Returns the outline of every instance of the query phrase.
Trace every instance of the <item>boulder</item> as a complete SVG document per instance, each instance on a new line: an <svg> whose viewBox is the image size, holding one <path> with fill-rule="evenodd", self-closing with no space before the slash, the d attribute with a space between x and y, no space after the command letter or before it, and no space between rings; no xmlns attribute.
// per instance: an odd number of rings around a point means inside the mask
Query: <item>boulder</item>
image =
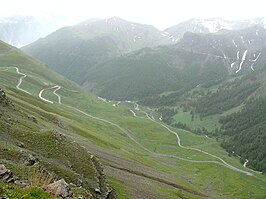
<svg viewBox="0 0 266 199"><path fill-rule="evenodd" d="M7 97L6 96L5 91L0 88L0 99L3 100Z"/></svg>
<svg viewBox="0 0 266 199"><path fill-rule="evenodd" d="M2 163L0 166L0 175L1 177L5 175L4 174L8 172L8 168L7 170L6 168Z"/></svg>
<svg viewBox="0 0 266 199"><path fill-rule="evenodd" d="M3 106L9 106L14 107L14 105L6 96L6 94L4 90L0 88L0 104Z"/></svg>
<svg viewBox="0 0 266 199"><path fill-rule="evenodd" d="M95 188L95 192L97 193L101 193L101 192L100 188Z"/></svg>
<svg viewBox="0 0 266 199"><path fill-rule="evenodd" d="M48 185L44 188L45 190L46 191L52 195L57 196L55 197L67 198L72 197L73 194L70 188L67 183L66 183L64 179L60 179L60 180Z"/></svg>
<svg viewBox="0 0 266 199"><path fill-rule="evenodd" d="M20 161L23 165L27 166L31 166L35 164L37 162L37 158L36 158L31 154L23 150L20 150Z"/></svg>
<svg viewBox="0 0 266 199"><path fill-rule="evenodd" d="M29 185L26 181L20 180L16 180L15 179L14 184L21 187L27 187Z"/></svg>
<svg viewBox="0 0 266 199"><path fill-rule="evenodd" d="M12 183L19 178L17 178L17 177L13 175L13 173L9 170L2 164L0 166L0 179L1 179L6 183Z"/></svg>

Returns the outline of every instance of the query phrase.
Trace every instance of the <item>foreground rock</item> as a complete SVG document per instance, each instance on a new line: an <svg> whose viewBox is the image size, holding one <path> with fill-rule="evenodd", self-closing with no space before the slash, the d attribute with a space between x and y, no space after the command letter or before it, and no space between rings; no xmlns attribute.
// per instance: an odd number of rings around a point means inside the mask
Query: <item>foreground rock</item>
<svg viewBox="0 0 266 199"><path fill-rule="evenodd" d="M0 166L0 179L4 180L3 181L3 182L8 183L14 183L17 178L17 177L12 175L14 174L9 170L2 164Z"/></svg>
<svg viewBox="0 0 266 199"><path fill-rule="evenodd" d="M57 197L65 198L69 198L72 197L73 194L70 188L67 183L66 183L64 179L62 179L60 180L55 182L51 184L47 185L47 187L45 187L45 191L46 191L52 195L53 195Z"/></svg>
<svg viewBox="0 0 266 199"><path fill-rule="evenodd" d="M10 106L14 107L14 105L6 96L6 94L4 90L0 88L0 103L4 106Z"/></svg>
<svg viewBox="0 0 266 199"><path fill-rule="evenodd" d="M2 164L0 164L0 179L4 180L3 181L3 182L8 183L13 183L21 187L29 186L28 185L28 183L24 182L26 181L21 180L16 176Z"/></svg>

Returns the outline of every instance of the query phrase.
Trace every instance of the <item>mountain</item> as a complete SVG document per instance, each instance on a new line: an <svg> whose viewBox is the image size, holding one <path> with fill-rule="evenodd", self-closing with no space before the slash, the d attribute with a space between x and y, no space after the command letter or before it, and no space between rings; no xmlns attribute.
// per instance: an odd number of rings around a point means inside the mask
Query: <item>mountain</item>
<svg viewBox="0 0 266 199"><path fill-rule="evenodd" d="M22 179L31 179L35 176L36 166L41 166L50 173L54 174L57 179L63 178L70 185L75 197L92 198L115 198L111 194L116 192L118 198L199 198L206 197L215 198L226 193L230 198L235 196L245 198L249 197L251 192L256 199L265 196L265 176L243 167L237 157L229 157L216 140L171 127L161 123L157 113L144 107L128 102L116 102L100 99L87 92L79 86L54 72L34 58L25 54L19 50L1 42L0 43L0 84L5 93L0 96L0 135L0 162ZM1 189L0 196L4 195L9 197L14 196L16 190L24 190L15 197L19 197L29 189L18 188L14 185L4 185L0 180L0 185L8 188ZM28 158L34 156L37 164L29 165L24 163ZM3 96L8 100L1 101ZM10 101L14 105L9 105Z"/></svg>
<svg viewBox="0 0 266 199"><path fill-rule="evenodd" d="M265 88L266 36L266 30L257 25L246 29L233 31L226 31L215 33L201 34L187 32L176 45L153 48L147 48L121 56L116 59L96 66L88 71L88 83L94 86L94 92L105 98L119 100L138 100L140 104L155 108L160 112L162 121L175 127L186 129L198 134L204 134L215 135L223 140L222 146L231 154L239 157L244 165L246 158L249 162L248 166L263 173L266 169L264 147L265 135L263 131L265 126L264 120L265 98ZM178 118L188 118L183 121ZM205 126L211 123L212 127ZM198 125L193 121L197 120Z"/></svg>
<svg viewBox="0 0 266 199"><path fill-rule="evenodd" d="M31 16L11 16L13 17L1 18L0 21L0 40L10 44L19 48L23 46L27 45L35 41L40 38L45 36L56 30L56 29L64 24L64 22L60 19L51 17L38 19Z"/></svg>
<svg viewBox="0 0 266 199"><path fill-rule="evenodd" d="M160 95L166 92L175 92L181 94L199 85L207 87L217 84L229 78L238 76L249 73L264 67L265 60L266 34L265 30L257 26L239 31L228 31L221 33L199 34L187 32L182 39L177 43L173 45L150 48L146 48L127 54L106 62L99 64L87 71L87 79L86 84L93 85L93 91L105 98L120 100L142 100L147 98L147 101L151 101L151 97Z"/></svg>
<svg viewBox="0 0 266 199"><path fill-rule="evenodd" d="M80 89L76 84L53 72L37 60L32 57L26 55L21 51L0 41L0 74L1 78L0 83L1 87L0 92L0 115L1 119L0 124L0 162L13 172L9 177L3 175L1 169L0 184L1 189L0 197L18 197L41 198L41 189L44 189L48 184L60 179L64 179L70 186L75 198L81 197L104 198L108 197L112 198L116 198L115 192L107 182L101 163L79 143L74 142L75 132L69 126L66 117L55 114L59 109L52 106L53 102L41 101L36 97L42 95L38 91L45 90L50 86L57 84L63 84L65 89L73 90L77 93ZM20 179L22 187L27 186L27 188L40 187L39 191L29 193L19 186ZM57 190L52 191L58 197ZM47 196L42 198L51 198L50 194ZM49 98L47 92L44 97ZM2 184L7 182L16 184ZM100 189L101 193L94 191ZM51 112L52 108L55 112Z"/></svg>
<svg viewBox="0 0 266 199"><path fill-rule="evenodd" d="M243 70L250 70L254 71L254 65L264 65L265 57L262 53L265 49L266 44L265 37L266 33L265 29L259 26L255 26L247 29L232 31L226 31L218 33L210 34L200 34L186 33L184 36L176 46L176 47L190 52L195 53L205 54L211 56L215 56L221 59L225 62L225 65L230 66L232 72L237 73L241 72L243 68Z"/></svg>
<svg viewBox="0 0 266 199"><path fill-rule="evenodd" d="M253 26L258 25L264 28L265 28L266 23L265 18L257 18L244 20L236 21L230 21L219 18L211 18L209 19L191 19L168 28L164 30L170 37L176 40L177 40L181 39L186 32L201 33L215 33L222 30L236 30L245 29Z"/></svg>
<svg viewBox="0 0 266 199"><path fill-rule="evenodd" d="M149 46L154 46L166 43L171 43L172 41L167 38L158 30L152 26L134 23L126 21L117 17L111 17L113 18L103 20L99 19L94 19L83 22L74 26L62 28L43 39L41 39L23 48L23 50L35 56L45 63L54 70L79 83L83 83L85 79L84 72L88 70L95 65L121 55L122 54Z"/></svg>

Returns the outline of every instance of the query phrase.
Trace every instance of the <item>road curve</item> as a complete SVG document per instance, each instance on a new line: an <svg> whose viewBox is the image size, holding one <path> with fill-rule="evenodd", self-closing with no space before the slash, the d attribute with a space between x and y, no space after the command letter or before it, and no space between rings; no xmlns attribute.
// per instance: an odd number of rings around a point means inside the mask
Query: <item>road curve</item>
<svg viewBox="0 0 266 199"><path fill-rule="evenodd" d="M162 157L166 157L178 159L189 162L200 163L213 163L218 164L239 172L244 173L250 176L253 176L253 174L249 172L236 168L227 163L222 159L221 158L209 153L199 149L188 147L183 146L182 147L180 138L177 133L168 128L167 126L156 121L148 115L148 113L141 111L142 112L146 115L148 119L162 126L168 130L170 132L176 135L178 142L179 147L186 149L194 150L208 155L218 159L222 162L214 161L207 161L191 160L173 155L167 154L163 154L154 152L148 149L132 137L130 133L121 127L119 125L104 119L91 115L76 108L66 105L65 106L72 108L81 113L87 116L92 118L112 125L115 126L127 135L129 138L143 149L148 152L154 155ZM19 78L19 82L16 86L17 89L25 92L29 94L32 94L27 91L20 88L20 86L23 80L27 75L23 73L21 73L17 67L2 67L5 68L15 68L17 73L23 76ZM61 103L61 96L60 96L55 92L62 88L61 87L57 85L47 89L51 89L55 88L56 89L52 92L58 97L58 103L62 104ZM43 93L45 89L42 89L39 93L39 98L49 103L55 103L42 97L42 93ZM140 110L138 105L134 106L135 110ZM135 115L133 116L137 117L134 111L130 111ZM127 103L133 103L131 102L127 101L129 102Z"/></svg>
<svg viewBox="0 0 266 199"><path fill-rule="evenodd" d="M61 96L56 93L60 88L61 90L61 86L56 85L54 86L49 88L45 88L40 91L38 95L40 99L43 99L42 100L47 102L53 104L54 102L44 98L45 97L42 97L42 93L46 90L51 89L55 89L53 92L53 93L58 99L58 103L61 104Z"/></svg>
<svg viewBox="0 0 266 199"><path fill-rule="evenodd" d="M43 91L47 89L42 89L39 93L38 95L40 99L41 99L46 102L53 104L55 102L53 102L42 97L42 93L45 92Z"/></svg>
<svg viewBox="0 0 266 199"><path fill-rule="evenodd" d="M61 89L61 86L56 85L56 86L51 87L51 89L55 88L55 91L54 89L53 94L57 96L58 100L58 103L61 104L62 104L61 101L61 96L56 93L57 91Z"/></svg>
<svg viewBox="0 0 266 199"><path fill-rule="evenodd" d="M132 137L130 133L126 130L119 126L119 125L104 119L89 114L76 108L74 108L77 111L89 117L112 125L116 127L122 131L124 133L134 142L141 147L141 148L150 153L157 156L164 157L173 158L189 162L198 163L213 163L218 164L239 172L244 173L247 175L252 176L253 176L253 174L249 172L236 168L230 165L218 157L201 150L197 149L196 150L204 153L213 157L219 158L218 159L223 162L215 161L208 161L192 160L180 157L174 155L158 153L152 151L148 149ZM177 136L179 144L180 147L188 149L192 149L194 148L185 147L180 144L180 139L178 135L174 132ZM171 131L168 127L163 125L168 130L171 132ZM68 107L72 108L74 107L69 106ZM151 120L152 120L150 117L148 118ZM155 122L157 123L158 122L154 121ZM161 125L162 124L158 123L159 124Z"/></svg>
<svg viewBox="0 0 266 199"><path fill-rule="evenodd" d="M229 164L221 158L217 156L202 150L195 148L190 147L186 147L181 144L181 140L178 134L165 125L156 121L150 117L148 113L143 111L140 112L144 113L147 117L148 119L160 125L165 128L170 132L174 134L176 137L178 142L178 146L181 148L191 150L197 151L210 156L222 161L218 163L223 165L233 170L243 173L247 174L246 175L252 176L254 175L250 172L245 171L237 168ZM218 162L216 161L211 161L216 163ZM202 162L206 162L204 161L199 161Z"/></svg>
<svg viewBox="0 0 266 199"><path fill-rule="evenodd" d="M17 74L22 75L19 79L19 81L17 85L16 86L17 89L22 91L30 95L33 95L31 93L21 88L20 87L21 83L22 84L23 79L27 77L27 75L23 73L20 72L18 68L19 67L2 67L0 68L5 68L7 69L2 71L4 71L8 70L10 68L14 68L16 70Z"/></svg>

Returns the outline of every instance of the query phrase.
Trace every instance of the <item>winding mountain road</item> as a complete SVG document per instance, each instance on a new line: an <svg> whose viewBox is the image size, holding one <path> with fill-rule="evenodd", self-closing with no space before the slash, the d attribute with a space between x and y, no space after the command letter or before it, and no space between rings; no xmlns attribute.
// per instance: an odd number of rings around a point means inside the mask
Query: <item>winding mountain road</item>
<svg viewBox="0 0 266 199"><path fill-rule="evenodd" d="M79 112L88 117L107 123L116 127L126 134L129 138L143 149L148 152L154 155L162 157L166 157L173 158L189 162L198 163L213 163L221 165L231 169L235 171L243 173L250 176L253 176L253 174L249 172L234 167L226 162L221 158L202 150L190 147L186 147L182 145L181 144L181 140L178 134L165 125L154 120L154 118L151 118L148 113L145 112L140 110L138 105L136 105L136 103L130 101L126 101L129 103L133 103L134 105L135 110L141 111L142 112L146 115L148 119L158 124L167 129L167 130L175 135L178 141L178 145L180 148L192 150L200 152L210 156L216 158L221 161L208 161L192 160L173 155L167 154L157 153L152 151L148 149L132 137L130 133L119 125L105 119L91 115L85 112L73 107L66 105L64 105ZM21 85L22 81L27 75L20 72L18 68L16 67L7 67L10 68L15 68L18 74L22 75L22 76L19 80L19 82L16 87L19 90L21 90L29 94L31 94L29 92L24 90L19 87ZM54 86L46 89L56 89L52 92L56 95L58 99L58 103L62 104L61 103L61 97L55 92L62 88L61 87L61 86L56 85ZM39 98L45 101L53 104L55 102L53 102L42 97L42 93L43 93L45 89L43 89L39 92ZM134 111L130 110L135 117L137 117ZM141 118L144 119L146 118Z"/></svg>
<svg viewBox="0 0 266 199"><path fill-rule="evenodd" d="M250 176L254 175L253 174L249 172L239 169L229 164L221 158L217 156L202 150L195 148L190 147L186 147L181 144L181 140L178 134L165 125L156 121L150 117L148 113L143 111L140 112L144 113L147 117L148 119L160 125L176 136L178 142L178 146L181 148L191 150L197 151L210 156L215 158L221 161L219 164L227 167L231 169L239 172L244 173ZM211 161L211 162L215 163L219 163L216 161ZM208 161L198 161L201 162L210 162ZM134 114L136 115L136 113ZM134 116L136 117L138 116Z"/></svg>
<svg viewBox="0 0 266 199"><path fill-rule="evenodd" d="M8 69L13 68L16 70L17 74L22 75L19 79L19 81L17 85L16 86L17 89L22 91L30 95L33 95L31 93L21 88L20 87L21 83L22 84L23 79L27 77L27 75L23 73L21 73L17 67L0 67L3 68L7 69L2 71L7 71Z"/></svg>
<svg viewBox="0 0 266 199"><path fill-rule="evenodd" d="M55 102L53 102L42 97L42 93L47 89L42 89L39 93L38 95L40 99L41 99L46 102L53 104Z"/></svg>
<svg viewBox="0 0 266 199"><path fill-rule="evenodd" d="M42 93L46 90L51 89L55 89L53 92L53 93L58 99L58 103L61 104L61 96L56 93L56 90L57 92L60 88L61 90L61 86L55 85L55 86L48 88L43 89L40 91L38 97L39 95L39 98L49 103L53 104L54 102L44 98L43 96L42 98Z"/></svg>
<svg viewBox="0 0 266 199"><path fill-rule="evenodd" d="M58 103L61 104L62 104L61 101L61 96L56 93L57 91L61 89L61 86L56 85L56 86L51 87L51 89L55 88L55 91L54 89L53 94L57 96L58 100Z"/></svg>

